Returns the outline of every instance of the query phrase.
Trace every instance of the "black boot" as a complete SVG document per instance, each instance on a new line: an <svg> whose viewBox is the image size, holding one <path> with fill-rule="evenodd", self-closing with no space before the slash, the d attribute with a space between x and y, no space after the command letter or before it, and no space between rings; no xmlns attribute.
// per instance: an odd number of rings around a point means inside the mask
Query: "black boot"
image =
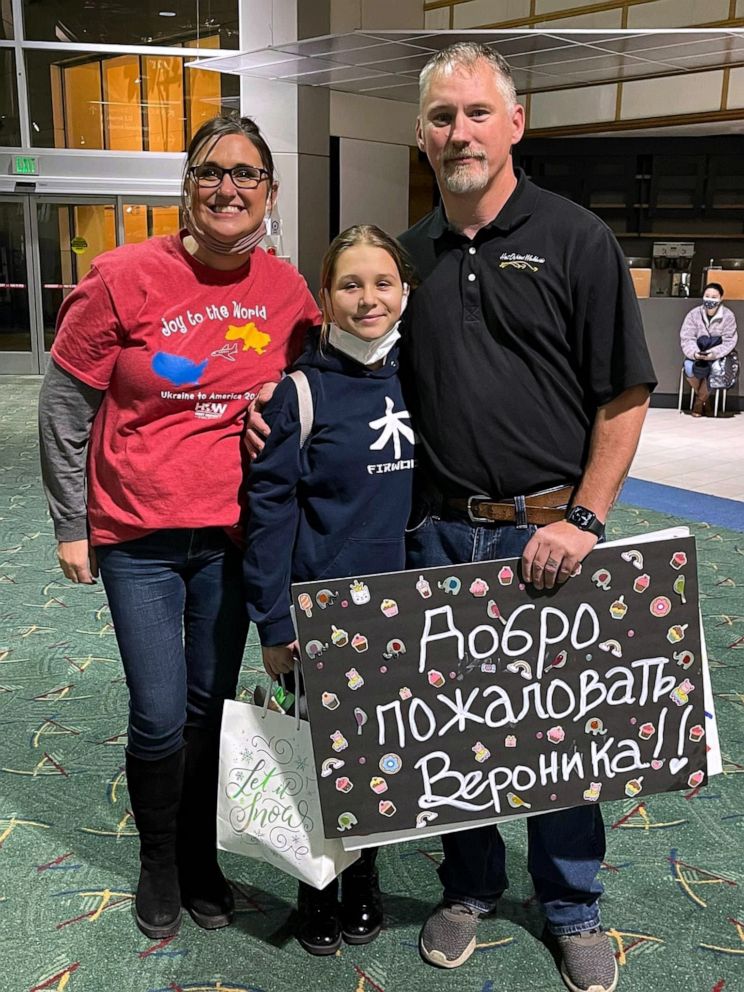
<svg viewBox="0 0 744 992"><path fill-rule="evenodd" d="M338 890L338 880L333 880L324 890L318 890L300 881L298 892L298 915L297 940L308 953L315 955L331 955L337 951L341 943L341 929L339 919Z"/></svg>
<svg viewBox="0 0 744 992"><path fill-rule="evenodd" d="M140 759L126 752L126 772L131 807L139 834L141 868L135 901L135 913L138 926L145 935L156 940L172 936L178 932L181 921L181 900L176 859L176 839L178 814L182 785L184 761L183 749L167 757L151 761Z"/></svg>
<svg viewBox="0 0 744 992"><path fill-rule="evenodd" d="M184 731L185 745L185 764L182 795L178 826L178 863L182 903L197 924L207 930L225 927L232 922L234 910L234 898L229 884L220 870L217 859L216 818L219 757L219 732L187 726Z"/></svg>
<svg viewBox="0 0 744 992"><path fill-rule="evenodd" d="M366 944L375 939L381 931L383 922L383 907L378 874L376 867L377 849L362 850L359 860L344 870L342 876L341 923L343 938L348 944Z"/></svg>

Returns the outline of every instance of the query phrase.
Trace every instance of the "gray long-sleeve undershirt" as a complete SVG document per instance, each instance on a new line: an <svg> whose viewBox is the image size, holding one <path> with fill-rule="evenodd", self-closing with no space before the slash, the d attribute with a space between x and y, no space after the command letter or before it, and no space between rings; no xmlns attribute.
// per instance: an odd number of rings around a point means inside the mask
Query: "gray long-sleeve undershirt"
<svg viewBox="0 0 744 992"><path fill-rule="evenodd" d="M39 433L42 477L57 541L73 541L88 538L86 499L86 468L87 448L93 420L104 396L104 392L93 388L75 377L50 360L40 393L39 404Z"/></svg>

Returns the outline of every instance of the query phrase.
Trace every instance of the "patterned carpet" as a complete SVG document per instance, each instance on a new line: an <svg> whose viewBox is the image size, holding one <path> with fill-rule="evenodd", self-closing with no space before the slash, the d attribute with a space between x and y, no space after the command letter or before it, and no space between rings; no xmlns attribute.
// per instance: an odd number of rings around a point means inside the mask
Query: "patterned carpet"
<svg viewBox="0 0 744 992"><path fill-rule="evenodd" d="M419 992L455 988L476 992L549 992L563 987L550 954L539 938L543 924L530 896L523 824L513 823L504 830L510 854L511 885L497 915L480 924L478 951L467 965L452 975L423 966L417 951L418 927L439 893L435 869L441 852L437 841L384 849L381 858L388 926L377 941L365 948L346 947L332 960L310 959L291 937L294 883L276 872L234 856L224 856L224 865L240 891L235 926L212 934L200 930L187 918L178 937L157 944L140 935L132 920L132 894L137 872L137 841L122 770L127 698L102 587L74 587L61 580L39 480L34 417L39 380L3 377L0 399L0 914L2 992L209 992L336 990L344 992ZM737 529L691 521L699 546L703 608L726 772L704 790L604 805L609 840L603 912L621 963L621 990L728 992L744 989L744 793L744 696L741 671L744 654L744 504ZM664 513L621 504L610 520L611 537L635 534L689 521ZM259 660L254 639L247 652L239 691L249 698Z"/></svg>

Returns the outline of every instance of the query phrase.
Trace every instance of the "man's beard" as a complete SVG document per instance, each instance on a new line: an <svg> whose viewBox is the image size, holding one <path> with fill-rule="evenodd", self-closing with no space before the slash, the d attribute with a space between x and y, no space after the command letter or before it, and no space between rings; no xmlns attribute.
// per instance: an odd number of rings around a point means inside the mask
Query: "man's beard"
<svg viewBox="0 0 744 992"><path fill-rule="evenodd" d="M460 163L457 158L445 160L442 164L441 176L443 184L449 193L464 194L480 192L487 186L489 177L487 163L485 156L477 156L471 157L467 163Z"/></svg>

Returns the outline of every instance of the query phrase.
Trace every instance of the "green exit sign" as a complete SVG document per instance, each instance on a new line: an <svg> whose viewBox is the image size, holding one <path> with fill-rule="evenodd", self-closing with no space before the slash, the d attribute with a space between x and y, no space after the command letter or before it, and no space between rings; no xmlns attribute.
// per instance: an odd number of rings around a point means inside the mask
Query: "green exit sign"
<svg viewBox="0 0 744 992"><path fill-rule="evenodd" d="M22 156L14 156L13 165L13 174L20 175L32 175L34 176L38 174L38 160L36 157Z"/></svg>

